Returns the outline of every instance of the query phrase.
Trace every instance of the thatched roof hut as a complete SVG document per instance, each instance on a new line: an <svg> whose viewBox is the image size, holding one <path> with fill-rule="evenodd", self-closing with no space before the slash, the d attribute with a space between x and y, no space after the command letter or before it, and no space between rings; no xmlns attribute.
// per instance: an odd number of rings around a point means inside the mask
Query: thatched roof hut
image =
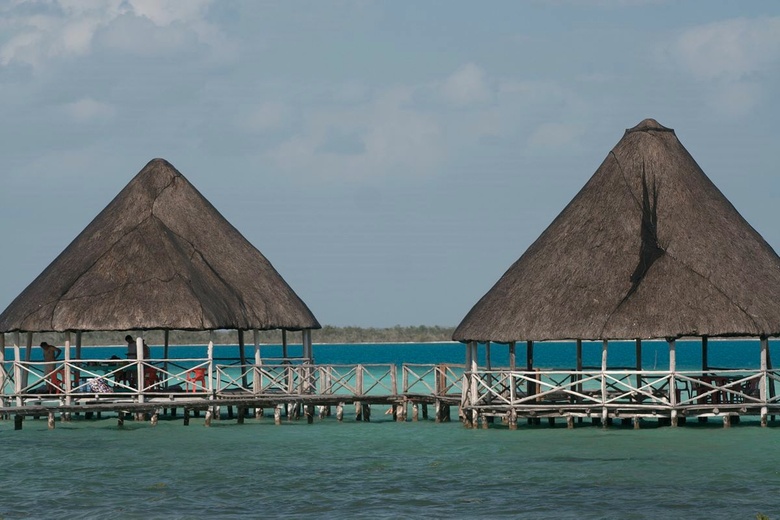
<svg viewBox="0 0 780 520"><path fill-rule="evenodd" d="M0 316L0 332L87 331L160 330L270 329L299 330L321 328L315 317L264 256L254 247L166 160L156 159L151 161L47 268L22 292Z"/></svg>
<svg viewBox="0 0 780 520"><path fill-rule="evenodd" d="M584 187L534 243L467 314L452 336L456 341L493 341L500 342L585 339L591 340L673 338L688 336L775 336L780 334L780 257L745 220L703 172L672 131L649 118L627 131Z"/></svg>

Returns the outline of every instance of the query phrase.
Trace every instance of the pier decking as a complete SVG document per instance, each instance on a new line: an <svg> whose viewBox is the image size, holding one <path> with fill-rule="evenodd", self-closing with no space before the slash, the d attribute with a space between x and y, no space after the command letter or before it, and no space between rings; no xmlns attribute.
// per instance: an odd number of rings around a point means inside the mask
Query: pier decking
<svg viewBox="0 0 780 520"><path fill-rule="evenodd" d="M117 413L121 424L125 415L148 416L154 424L162 413L176 416L178 410L183 410L185 424L191 412L205 412L207 425L225 409L232 419L234 406L240 423L247 414L259 415L270 409L279 423L283 414L295 418L305 416L311 423L315 414L330 415L331 407L336 407L336 417L342 419L345 405L355 405L357 420L370 421L371 405L388 405L397 420L406 420L411 405L411 419L428 418L428 404L435 407L433 415L438 422L450 420L449 406L457 406L461 403L464 365L441 364L431 365L358 364L354 365L315 364L308 358L265 359L258 363L240 364L234 360L216 359L210 344L207 358L180 358L145 360L67 359L56 364L49 373L45 375L45 363L18 359L0 366L0 416L15 416L17 429L25 416L48 416L51 428L58 413L67 421L72 414L84 414L87 418L109 412Z"/></svg>
<svg viewBox="0 0 780 520"><path fill-rule="evenodd" d="M241 422L248 416L260 417L268 411L278 424L284 415L291 419L305 418L309 422L333 414L341 421L346 405L355 405L355 419L370 421L371 405L386 407L396 421L428 419L428 406L434 406L430 419L449 421L453 406L468 428L501 423L514 430L522 419L531 424L564 422L569 428L586 419L605 426L614 422L639 427L642 420L675 426L689 420L717 420L728 426L744 417L755 417L765 426L771 416L780 415L780 398L775 391L780 372L770 369L760 370L709 369L705 372L586 367L580 370L495 368L465 371L465 365L441 364L360 364L352 365L316 364L305 358L267 359L260 363L244 364L212 357L139 360L78 359L58 362L46 377L43 363L21 360L0 364L0 418L14 416L19 429L25 416L48 417L51 428L57 415L68 421L73 414L82 414L87 418L115 412L121 425L126 414L156 423L161 415L176 417L180 409L185 425L193 413L205 412L205 424L223 416Z"/></svg>

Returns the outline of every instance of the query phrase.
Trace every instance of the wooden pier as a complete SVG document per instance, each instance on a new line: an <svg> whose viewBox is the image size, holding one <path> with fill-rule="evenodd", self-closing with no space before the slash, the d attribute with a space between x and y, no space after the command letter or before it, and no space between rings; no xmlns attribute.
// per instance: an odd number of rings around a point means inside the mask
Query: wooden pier
<svg viewBox="0 0 780 520"><path fill-rule="evenodd" d="M240 423L248 416L261 417L269 410L278 424L284 416L291 420L304 418L309 422L334 414L338 420L343 420L345 406L355 406L355 420L370 421L372 406L381 406L398 421L428 419L428 407L433 406L432 418L442 422L451 420L450 407L458 407L461 401L464 365L406 365L382 364L332 365L313 364L309 358L292 358L265 360L251 364L240 364L234 360L215 360L211 344L206 358L143 360L70 359L66 348L66 360L59 362L45 376L45 363L17 359L10 363L0 364L0 418L14 417L16 428L21 428L24 417L47 417L53 429L57 415L66 421L77 415L89 418L109 413L115 413L121 426L127 416L150 420L154 425L163 415L174 419L181 410L184 424L188 424L191 415L205 412L205 425L225 416Z"/></svg>

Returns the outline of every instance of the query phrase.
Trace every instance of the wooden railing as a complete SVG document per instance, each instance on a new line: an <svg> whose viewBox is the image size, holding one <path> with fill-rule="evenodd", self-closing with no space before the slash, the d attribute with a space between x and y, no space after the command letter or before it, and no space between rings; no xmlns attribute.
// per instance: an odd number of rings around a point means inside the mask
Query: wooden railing
<svg viewBox="0 0 780 520"><path fill-rule="evenodd" d="M621 408L682 409L686 408L763 406L780 403L780 399L775 392L776 382L780 382L780 373L770 370L764 372L757 370L682 371L677 372L633 370L582 370L502 370L467 372L464 376L463 406L467 408L511 407L516 408L538 408L564 405L568 408L587 408L592 407Z"/></svg>

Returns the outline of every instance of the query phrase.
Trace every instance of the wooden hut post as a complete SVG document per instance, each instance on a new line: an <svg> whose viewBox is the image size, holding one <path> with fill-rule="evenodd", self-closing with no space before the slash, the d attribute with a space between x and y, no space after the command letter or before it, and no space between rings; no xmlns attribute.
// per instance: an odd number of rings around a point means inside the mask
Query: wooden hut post
<svg viewBox="0 0 780 520"><path fill-rule="evenodd" d="M767 385L768 381L767 370L768 348L768 339L765 335L760 338L760 374L759 394L762 405L760 412L760 423L762 427L767 426L767 404L768 398Z"/></svg>
<svg viewBox="0 0 780 520"><path fill-rule="evenodd" d="M7 376L5 370L5 333L0 333L0 406L6 406L5 393L5 384Z"/></svg>
<svg viewBox="0 0 780 520"><path fill-rule="evenodd" d="M209 334L209 342L207 347L208 369L208 375L207 388L209 393L210 399L213 395L214 359L214 331L210 329Z"/></svg>
<svg viewBox="0 0 780 520"><path fill-rule="evenodd" d="M516 369L516 342L513 341L508 344L509 352L509 368L512 372Z"/></svg>
<svg viewBox="0 0 780 520"><path fill-rule="evenodd" d="M576 343L576 370L577 374L576 377L578 382L582 380L583 376L582 372L583 368L582 357L582 340L577 338ZM578 383L576 389L577 392L581 394L583 389L581 383ZM578 396L577 400L578 402L580 398Z"/></svg>
<svg viewBox="0 0 780 520"><path fill-rule="evenodd" d="M75 384L76 391L82 391L81 384L81 370L77 367L81 367L84 365L80 362L82 359L82 331L76 331L76 340L75 359L79 362L76 369L74 370L74 374L72 378Z"/></svg>
<svg viewBox="0 0 780 520"><path fill-rule="evenodd" d="M528 396L537 394L537 385L534 381L530 373L533 371L533 361L534 341L526 341L526 369L529 374L528 375L529 378L527 392Z"/></svg>
<svg viewBox="0 0 780 520"><path fill-rule="evenodd" d="M25 360L28 364L28 368L31 360L32 344L32 332L27 332L26 337L26 343ZM22 383L23 388L27 388L29 380L29 371L25 370L22 375L23 382Z"/></svg>
<svg viewBox="0 0 780 520"><path fill-rule="evenodd" d="M304 362L305 365L304 370L304 393L310 393L314 391L314 385L313 369L311 366L313 359L313 352L311 338L311 329L304 329L302 332L302 343Z"/></svg>
<svg viewBox="0 0 780 520"><path fill-rule="evenodd" d="M606 378L608 354L608 340L604 339L602 343L601 370L601 387L602 409L602 426L606 428L608 421L608 410L607 405L608 397L607 382Z"/></svg>
<svg viewBox="0 0 780 520"><path fill-rule="evenodd" d="M140 403L144 402L144 398L143 391L145 383L144 372L144 351L143 346L144 340L142 335L138 335L136 339L136 348L137 372L136 387L138 394L138 402Z"/></svg>
<svg viewBox="0 0 780 520"><path fill-rule="evenodd" d="M635 346L636 368L637 372L636 377L636 385L637 391L642 387L643 379L640 373L642 370L642 341L638 337L635 341ZM637 398L640 403L643 399L641 394L637 392Z"/></svg>
<svg viewBox="0 0 780 520"><path fill-rule="evenodd" d="M671 412L670 416L671 420L671 426L677 426L677 412L676 408L677 404L677 395L675 371L676 371L676 343L675 339L671 338L667 339L669 347L669 369L670 373L669 384L669 400L671 408Z"/></svg>
<svg viewBox="0 0 780 520"><path fill-rule="evenodd" d="M65 335L65 342L63 350L64 352L64 369L63 382L65 394L65 404L69 407L72 403L71 388L72 390L71 381L70 353L71 341L71 334L68 330Z"/></svg>
<svg viewBox="0 0 780 520"><path fill-rule="evenodd" d="M14 376L16 400L17 406L21 407L23 405L23 401L21 394L23 388L22 383L22 373L20 345L20 334L18 331L14 333L14 342L13 346L14 354Z"/></svg>
<svg viewBox="0 0 780 520"><path fill-rule="evenodd" d="M254 358L255 365L253 373L253 394L256 395L260 394L262 384L261 381L260 367L261 363L261 355L259 343L259 333L257 329L253 329ZM257 418L257 409L255 412Z"/></svg>
<svg viewBox="0 0 780 520"><path fill-rule="evenodd" d="M248 386L247 369L244 336L244 332L242 329L238 329L239 356L240 366L241 364L241 369L242 388L247 390Z"/></svg>
<svg viewBox="0 0 780 520"><path fill-rule="evenodd" d="M166 375L165 379L168 379L167 374L168 370L169 348L169 332L170 332L167 328L164 332L164 336L163 369ZM167 387L167 383L164 385Z"/></svg>
<svg viewBox="0 0 780 520"><path fill-rule="evenodd" d="M706 372L709 370L708 361L708 336L702 336L701 350L702 354L702 372Z"/></svg>
<svg viewBox="0 0 780 520"><path fill-rule="evenodd" d="M471 375L468 391L469 391L469 399L472 408L471 412L467 418L467 427L476 427L477 421L477 413L476 406L478 399L478 344L475 340L468 343L469 347L468 362L467 368Z"/></svg>
<svg viewBox="0 0 780 520"><path fill-rule="evenodd" d="M288 356L287 347L287 331L284 329L282 329L282 357L286 360Z"/></svg>

